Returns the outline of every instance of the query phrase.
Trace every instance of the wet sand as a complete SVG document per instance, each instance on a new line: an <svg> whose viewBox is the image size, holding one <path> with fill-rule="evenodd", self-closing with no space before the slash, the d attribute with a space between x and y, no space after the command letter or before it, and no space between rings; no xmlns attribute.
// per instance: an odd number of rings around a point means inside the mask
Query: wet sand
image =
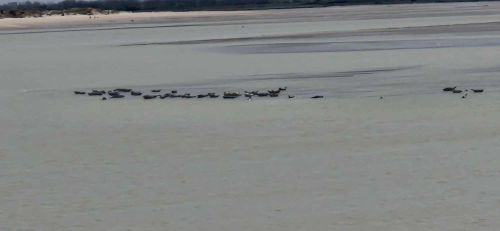
<svg viewBox="0 0 500 231"><path fill-rule="evenodd" d="M347 7L246 12L227 12L227 17L200 17L189 14L175 22L166 21L144 22L138 25L108 23L96 26L58 22L37 25L16 21L17 29L0 31L0 226L0 230L218 230L440 230L498 230L500 187L496 183L500 174L499 141L500 57L500 3L470 3ZM158 89L197 92L273 88L286 86L295 99L217 100L202 99L176 100L145 100L128 98L102 101L98 98L73 94L74 90L127 87L142 90ZM485 93L465 95L441 92L446 86L457 86L462 89L485 88ZM316 94L325 95L324 99L309 99Z"/></svg>

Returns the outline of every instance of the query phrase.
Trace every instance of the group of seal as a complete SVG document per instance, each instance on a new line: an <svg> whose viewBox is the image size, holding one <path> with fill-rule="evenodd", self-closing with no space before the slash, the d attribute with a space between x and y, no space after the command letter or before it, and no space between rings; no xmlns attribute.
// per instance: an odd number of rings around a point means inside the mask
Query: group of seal
<svg viewBox="0 0 500 231"><path fill-rule="evenodd" d="M257 90L249 91L244 91L244 92L243 96L249 99L250 100L253 96L262 97L279 97L280 93L287 90L287 87L281 87L277 89L272 89L265 91L255 91ZM223 98L226 99L233 99L241 96L243 95L237 92L227 91L228 92L224 92ZM291 97L289 94L289 98Z"/></svg>
<svg viewBox="0 0 500 231"><path fill-rule="evenodd" d="M125 97L124 93L130 93L134 94L136 93L132 91L132 89L121 88L117 88L117 89L107 91L103 90L96 90L94 89L89 92L79 91L74 91L75 94L79 95L83 95L87 94L89 96L102 96L102 100L107 100L108 96L110 98L123 98Z"/></svg>
<svg viewBox="0 0 500 231"><path fill-rule="evenodd" d="M143 92L135 90L128 88L118 88L111 90L99 90L93 89L89 92L81 91L74 91L74 94L79 95L98 96L102 96L102 100L122 98L125 98L126 95L135 96L135 97L140 96L145 100L149 100L159 98L159 99L174 98L182 98L186 99L195 98L218 98L221 96L215 92L211 92L204 94L191 95L190 93L179 94L177 90L172 90L166 93L162 93L163 89L154 89L150 90L151 93ZM242 94L236 91L227 91L222 94L222 99L235 99L244 96L250 100L253 96L260 97L279 97L281 93L287 90L287 87L280 87L280 88L263 91L246 91ZM321 95L317 95L310 97L314 99L321 98L325 98ZM288 95L289 100L296 97L293 95Z"/></svg>
<svg viewBox="0 0 500 231"><path fill-rule="evenodd" d="M203 98L207 97L212 98L217 98L220 96L215 93L200 94L196 95L191 95L191 93L178 94L178 90L172 90L172 91L162 94L149 94L143 95L143 99L147 100L152 99L158 98L162 99L171 98L182 98L186 99L195 98ZM159 93L163 90L160 89L155 89L150 92Z"/></svg>
<svg viewBox="0 0 500 231"><path fill-rule="evenodd" d="M484 89L477 89L479 88L473 89L468 89L460 90L462 89L457 89L457 86L453 86L455 87L446 87L441 90L444 92L450 92L456 94L460 94L465 92L465 94L460 97L464 99L468 97L468 93L470 92L475 93L483 93L484 91Z"/></svg>

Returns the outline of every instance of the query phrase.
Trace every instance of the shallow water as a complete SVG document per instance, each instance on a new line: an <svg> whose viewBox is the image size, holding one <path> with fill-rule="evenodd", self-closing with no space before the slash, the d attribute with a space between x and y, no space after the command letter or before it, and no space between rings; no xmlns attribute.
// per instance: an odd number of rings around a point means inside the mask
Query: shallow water
<svg viewBox="0 0 500 231"><path fill-rule="evenodd" d="M108 26L104 28L0 31L0 230L249 230L498 230L498 203L499 190L496 180L499 176L498 140L500 136L499 107L500 3L457 3L392 6L371 6L273 11L258 19L201 21L155 24ZM296 99L224 100L145 100L128 98L114 101L73 95L75 89L131 87L145 91L156 88L194 92L264 89L288 86L287 93L296 95ZM446 94L440 90L446 86L465 88L485 88L487 92L460 99L462 95ZM322 100L307 99L314 94L326 95Z"/></svg>

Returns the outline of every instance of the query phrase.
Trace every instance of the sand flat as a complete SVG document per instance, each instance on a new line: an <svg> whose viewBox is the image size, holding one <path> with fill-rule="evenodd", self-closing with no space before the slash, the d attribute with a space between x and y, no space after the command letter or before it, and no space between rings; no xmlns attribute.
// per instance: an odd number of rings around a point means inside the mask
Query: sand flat
<svg viewBox="0 0 500 231"><path fill-rule="evenodd" d="M499 3L473 3L336 7L330 8L228 12L164 13L156 13L176 20L157 19L130 26L130 15L99 25L91 25L76 16L56 18L0 20L0 24L25 28L0 31L0 230L214 230L451 230L498 230L499 167L500 109L499 53L500 25ZM293 101L287 98L243 100L177 99L145 101L137 98L101 101L97 98L73 95L74 90L126 87L147 91L158 89L197 92L274 88L288 85L287 94L296 95ZM483 94L450 94L440 91L447 86L486 89ZM313 100L308 98L316 94L325 95L325 99ZM246 48L234 53L233 47ZM299 47L301 52L285 50Z"/></svg>
<svg viewBox="0 0 500 231"><path fill-rule="evenodd" d="M474 17L480 20L486 20L490 17L497 17L500 10L500 4L493 2L479 2L475 3L445 4L439 3L417 4L378 5L372 6L345 6L320 8L286 9L253 10L243 11L204 11L182 12L143 12L137 13L123 12L108 15L102 14L90 17L86 15L70 15L62 16L58 15L46 16L38 18L12 18L0 19L0 30L23 29L36 29L88 27L122 25L135 25L163 23L221 24L240 24L248 21L261 23L282 22L286 23L293 22L307 22L359 20L420 18L424 22L428 18L437 17L441 18L457 16L462 17Z"/></svg>

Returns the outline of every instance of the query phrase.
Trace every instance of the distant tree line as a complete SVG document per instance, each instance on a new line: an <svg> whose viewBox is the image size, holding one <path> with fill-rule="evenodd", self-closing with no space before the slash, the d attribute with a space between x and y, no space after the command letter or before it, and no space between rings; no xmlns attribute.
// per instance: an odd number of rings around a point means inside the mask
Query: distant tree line
<svg viewBox="0 0 500 231"><path fill-rule="evenodd" d="M99 10L126 11L186 11L190 10L234 8L238 7L255 8L263 7L272 5L279 6L294 5L296 6L301 5L326 4L336 2L332 0L92 0L88 1L78 0L66 0L61 2L49 3L32 2L30 1L17 3L15 2L0 5L0 10L6 11L13 10L24 10L28 11L33 10L45 11L56 10L60 10L80 8L91 8Z"/></svg>
<svg viewBox="0 0 500 231"><path fill-rule="evenodd" d="M133 12L142 11L179 11L202 10L220 10L243 9L276 8L308 7L315 6L347 5L354 4L370 4L393 3L431 2L449 2L458 0L92 0L88 1L80 0L65 0L61 2L45 3L27 1L25 2L13 2L0 5L0 16L11 15L19 11L37 12L56 11L61 11L73 9L95 9L101 11L129 11Z"/></svg>

